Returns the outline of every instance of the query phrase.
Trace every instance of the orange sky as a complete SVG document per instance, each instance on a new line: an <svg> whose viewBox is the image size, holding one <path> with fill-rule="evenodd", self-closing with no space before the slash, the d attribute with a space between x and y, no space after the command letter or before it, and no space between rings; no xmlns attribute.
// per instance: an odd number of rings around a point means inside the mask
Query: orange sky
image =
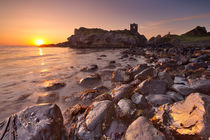
<svg viewBox="0 0 210 140"><path fill-rule="evenodd" d="M124 0L119 1L115 0L108 0L104 1L94 0L79 0L77 1L71 0L0 0L0 32L1 30L0 39L0 45L34 45L34 41L37 39L43 39L45 43L56 43L66 41L66 38L73 34L75 28L83 27L100 28L111 30L129 28L129 24L135 22L139 24L139 32L148 38L159 34L163 35L169 32L179 34L187 31L198 25L206 26L209 31L210 27L210 9L207 5L210 3L207 1L196 3L196 1L192 0L192 5L180 1L175 3L164 0L158 0L155 2L151 0L133 0L132 2Z"/></svg>

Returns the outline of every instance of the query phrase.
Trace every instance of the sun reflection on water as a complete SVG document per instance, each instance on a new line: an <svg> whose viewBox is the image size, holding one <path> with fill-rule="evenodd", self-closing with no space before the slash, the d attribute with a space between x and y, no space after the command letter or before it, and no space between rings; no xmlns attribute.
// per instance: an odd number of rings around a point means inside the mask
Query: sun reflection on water
<svg viewBox="0 0 210 140"><path fill-rule="evenodd" d="M43 51L42 48L39 48L39 55L42 56L43 55Z"/></svg>
<svg viewBox="0 0 210 140"><path fill-rule="evenodd" d="M45 86L43 87L48 87L52 85L52 84L56 82L56 80L44 80L43 85Z"/></svg>

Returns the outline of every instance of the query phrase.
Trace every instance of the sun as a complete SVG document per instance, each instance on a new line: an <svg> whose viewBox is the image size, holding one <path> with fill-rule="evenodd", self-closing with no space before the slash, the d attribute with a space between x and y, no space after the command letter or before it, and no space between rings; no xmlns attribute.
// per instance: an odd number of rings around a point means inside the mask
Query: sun
<svg viewBox="0 0 210 140"><path fill-rule="evenodd" d="M40 39L36 40L35 39L35 44L39 46L44 44L44 41Z"/></svg>

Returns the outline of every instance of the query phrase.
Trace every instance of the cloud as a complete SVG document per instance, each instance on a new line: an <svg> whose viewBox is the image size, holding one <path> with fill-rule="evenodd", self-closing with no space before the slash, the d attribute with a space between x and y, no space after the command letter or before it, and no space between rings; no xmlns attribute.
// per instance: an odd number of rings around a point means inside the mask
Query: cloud
<svg viewBox="0 0 210 140"><path fill-rule="evenodd" d="M158 27L156 26L167 24L173 22L186 21L196 19L208 18L210 17L210 13L206 13L206 14L195 15L193 16L181 17L169 19L157 21L150 23L149 23L145 25L143 25L143 28L145 28Z"/></svg>

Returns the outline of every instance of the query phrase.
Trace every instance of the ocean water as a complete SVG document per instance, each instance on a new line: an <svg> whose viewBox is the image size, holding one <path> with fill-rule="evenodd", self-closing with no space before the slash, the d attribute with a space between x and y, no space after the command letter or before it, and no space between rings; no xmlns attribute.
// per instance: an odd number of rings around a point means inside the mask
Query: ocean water
<svg viewBox="0 0 210 140"><path fill-rule="evenodd" d="M0 46L0 121L11 115L13 113L15 113L23 109L28 106L36 104L39 97L50 93L46 91L45 92L44 88L56 82L63 82L67 84L64 88L54 91L60 97L56 102L61 108L63 110L67 107L73 104L77 103L76 97L78 97L80 92L85 89L78 85L78 81L86 76L92 73L82 72L81 73L80 69L86 66L93 64L98 64L99 70L95 72L100 74L113 71L120 67L126 67L128 64L134 66L140 63L144 63L144 58L140 57L136 57L137 61L132 60L128 59L119 59L121 56L120 52L124 50L120 49L97 50L83 49L74 49L66 48L48 47L44 48L34 47L10 47ZM106 67L109 63L109 62L114 60L116 61L116 68L112 68L110 69ZM100 84L111 88L111 82L107 80ZM106 57L101 57L101 55L106 55Z"/></svg>

